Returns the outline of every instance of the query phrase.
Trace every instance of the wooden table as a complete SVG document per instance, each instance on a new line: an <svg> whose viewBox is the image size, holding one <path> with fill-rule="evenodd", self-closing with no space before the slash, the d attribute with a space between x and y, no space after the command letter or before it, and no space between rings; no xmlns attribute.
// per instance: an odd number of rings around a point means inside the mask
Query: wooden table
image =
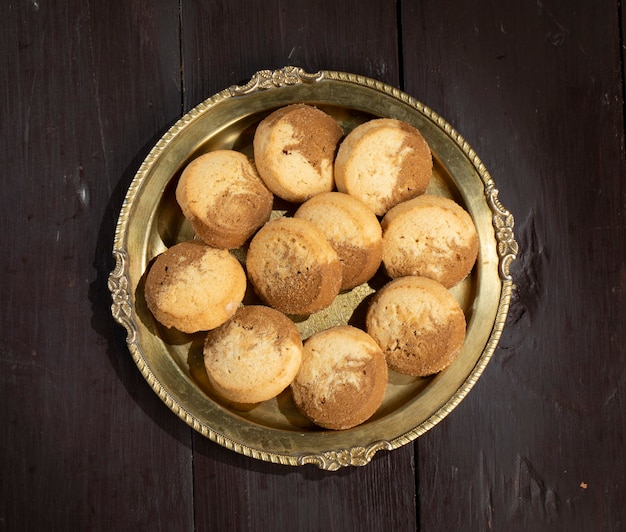
<svg viewBox="0 0 626 532"><path fill-rule="evenodd" d="M281 2L134 0L125 2L11 0L2 3L0 107L2 187L0 191L0 423L0 530L269 530L509 530L617 531L626 529L625 405L626 275L623 6L607 1L355 1ZM126 348L124 331L111 317L107 277L114 265L111 251L116 220L127 186L152 145L184 112L223 88L249 79L254 72L287 65L359 73L402 89L443 116L476 150L498 185L501 200L515 217L519 256L512 269L516 286L501 343L475 388L445 420L413 443L391 452L379 452L369 465L326 472L312 466L288 467L247 458L204 439L173 414L145 382Z"/></svg>

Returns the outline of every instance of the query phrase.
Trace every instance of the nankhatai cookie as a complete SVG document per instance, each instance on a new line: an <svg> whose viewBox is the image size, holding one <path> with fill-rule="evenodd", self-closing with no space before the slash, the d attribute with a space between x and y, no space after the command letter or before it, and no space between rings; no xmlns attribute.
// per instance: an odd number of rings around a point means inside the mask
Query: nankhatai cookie
<svg viewBox="0 0 626 532"><path fill-rule="evenodd" d="M291 320L279 311L261 305L252 305L239 308L232 318L219 327L208 332L205 340L203 354L206 371L214 391L222 398L235 403L258 403L275 397L291 384L301 364L302 350L302 341L297 328Z"/></svg>
<svg viewBox="0 0 626 532"><path fill-rule="evenodd" d="M257 229L269 220L272 209L273 195L261 179L253 162L245 154L232 150L217 150L201 155L189 163L182 173L176 189L176 197L184 215L190 222L198 236L209 245L219 248L236 248L244 244Z"/></svg>
<svg viewBox="0 0 626 532"><path fill-rule="evenodd" d="M466 277L472 269L478 255L478 238L475 226L469 213L457 203L450 199L432 195L424 195L403 203L390 210L381 222L383 233L383 264L388 274L393 278L409 275L423 276L436 280L448 288L454 286Z"/></svg>
<svg viewBox="0 0 626 532"><path fill-rule="evenodd" d="M282 217L266 223L251 240L246 259L248 277L255 291L264 303L287 314L305 315L324 309L332 303L340 290L342 281L342 266L337 254L322 232L313 222L300 218Z"/></svg>
<svg viewBox="0 0 626 532"><path fill-rule="evenodd" d="M395 119L381 118L368 121L358 126L347 135L339 147L335 162L335 178L337 190L351 195L361 200L379 216L383 215L392 207L401 202L415 197L425 192L432 176L432 154L429 146L419 130L406 123Z"/></svg>
<svg viewBox="0 0 626 532"><path fill-rule="evenodd" d="M399 373L421 377L432 375L448 367L459 355L465 340L466 324L464 313L451 293L438 282L422 277L410 276L392 280L378 291L372 300L366 314L366 331L371 335L381 348L386 357L389 368Z"/></svg>
<svg viewBox="0 0 626 532"><path fill-rule="evenodd" d="M254 159L260 175L270 190L279 197L290 202L300 203L318 193L334 190L334 172L333 163L339 141L343 135L343 130L333 117L314 106L303 104L293 104L281 108L273 112L259 123L253 139Z"/></svg>
<svg viewBox="0 0 626 532"><path fill-rule="evenodd" d="M366 332L351 326L337 326L317 333L307 339L304 344L301 366L291 386L295 404L305 417L321 427L338 430L351 428L368 420L380 406L384 397L388 380L388 372L385 358L379 346Z"/></svg>
<svg viewBox="0 0 626 532"><path fill-rule="evenodd" d="M382 232L380 224L374 213L360 201L349 195L337 192L329 192L316 195L301 205L293 217L308 219L320 228L337 253L342 264L342 290L350 289L367 281L375 274L381 264L382 252Z"/></svg>
<svg viewBox="0 0 626 532"><path fill-rule="evenodd" d="M144 292L147 306L157 320L163 325L187 333L210 330L222 324L233 315L243 299L247 283L245 271L237 259L226 250L220 250L195 241L178 243L159 255L150 267L146 277Z"/></svg>

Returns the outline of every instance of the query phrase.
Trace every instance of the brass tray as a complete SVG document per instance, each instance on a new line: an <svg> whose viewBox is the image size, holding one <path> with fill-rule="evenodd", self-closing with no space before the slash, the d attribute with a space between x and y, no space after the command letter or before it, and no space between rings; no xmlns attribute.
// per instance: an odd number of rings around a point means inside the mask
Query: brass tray
<svg viewBox="0 0 626 532"><path fill-rule="evenodd" d="M289 465L313 464L327 470L368 464L377 451L395 449L416 439L448 415L472 388L492 356L505 322L513 285L508 268L517 255L512 216L499 202L496 185L474 151L452 127L430 109L408 95L384 83L364 77L336 71L305 72L302 68L286 67L276 71L258 71L246 85L229 87L209 98L187 113L159 140L140 167L129 188L119 216L113 249L116 265L109 278L113 316L127 331L127 342L130 353L147 382L170 409L196 431L230 450L261 460ZM460 357L446 371L429 378L414 378L392 373L383 405L368 422L344 432L318 429L307 421L295 410L288 391L248 411L236 411L212 398L202 359L202 335L176 334L158 325L146 308L142 290L144 275L152 258L175 243L195 236L176 203L174 193L177 180L186 164L203 152L222 148L239 150L252 157L251 143L257 122L276 108L295 102L308 102L334 115L347 132L358 124L375 117L393 117L410 123L420 130L433 150L434 171L429 193L449 196L462 203L472 216L479 234L479 260L468 278L452 290L467 315L467 339ZM315 331L338 323L358 323L368 296L384 281L377 279L339 296L331 308L297 324L304 339Z"/></svg>

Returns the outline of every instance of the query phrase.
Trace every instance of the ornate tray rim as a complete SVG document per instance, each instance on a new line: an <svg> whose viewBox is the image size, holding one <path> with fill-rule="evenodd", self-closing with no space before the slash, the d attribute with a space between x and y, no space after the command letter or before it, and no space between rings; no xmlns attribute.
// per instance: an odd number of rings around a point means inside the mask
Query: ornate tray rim
<svg viewBox="0 0 626 532"><path fill-rule="evenodd" d="M369 463L377 451L395 449L413 441L443 420L465 397L474 386L492 357L504 327L514 286L509 267L517 255L518 247L513 231L514 223L513 215L500 203L494 181L476 153L459 133L435 112L411 96L383 82L359 75L329 70L308 73L303 69L292 65L276 70L259 70L245 85L233 85L203 101L183 116L159 139L141 165L129 187L118 218L112 253L117 264L107 279L112 298L111 311L114 319L127 330L126 343L133 359L144 378L159 397L176 415L197 432L220 445L238 453L260 460L287 465L315 464L322 469L334 471L346 466L362 466ZM366 446L357 446L298 455L262 450L228 438L203 422L172 396L159 380L145 358L139 343L128 279L128 253L126 249L126 233L132 202L142 184L148 170L166 146L192 122L223 100L297 84L316 84L324 80L334 80L369 88L390 96L416 110L442 130L462 151L472 164L483 183L485 199L490 210L497 248L498 270L501 287L495 319L489 338L471 373L456 391L437 411L411 430L392 439L375 441Z"/></svg>

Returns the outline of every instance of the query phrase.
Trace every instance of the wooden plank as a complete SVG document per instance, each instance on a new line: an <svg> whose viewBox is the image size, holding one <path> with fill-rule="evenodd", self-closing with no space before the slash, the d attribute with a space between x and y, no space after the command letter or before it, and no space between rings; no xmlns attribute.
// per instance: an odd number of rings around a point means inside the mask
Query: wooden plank
<svg viewBox="0 0 626 532"><path fill-rule="evenodd" d="M622 100L626 102L626 44L625 40L626 36L625 34L626 24L626 7L622 1L619 4L620 9L619 14L619 19L620 25L619 29L621 53L621 62L622 84Z"/></svg>
<svg viewBox="0 0 626 532"><path fill-rule="evenodd" d="M0 530L220 529L439 530L476 529L521 530L622 530L626 522L624 441L626 276L623 52L624 6L609 2L480 2L315 2L191 2L133 0L120 4L70 1L7 3L0 40L0 167L4 168L0 196L0 375L0 465ZM226 86L247 81L255 71L291 64L313 71L324 67L367 75L401 87L436 110L465 136L495 178L503 204L516 216L520 256L513 269L517 288L501 345L480 381L457 410L416 443L390 453L380 452L367 467L330 472L268 464L240 456L197 435L168 410L142 378L126 350L123 330L110 318L107 281L115 222L126 188L150 147L181 113Z"/></svg>
<svg viewBox="0 0 626 532"><path fill-rule="evenodd" d="M391 530L407 531L416 529L413 454L412 446L408 445L391 453L381 452L365 467L350 468L332 472L321 471L314 466L294 467L271 464L252 460L215 445L208 441L197 439L194 446L194 475L196 499L196 528L202 530L257 530L261 531L284 530L313 531L326 530L334 531Z"/></svg>
<svg viewBox="0 0 626 532"><path fill-rule="evenodd" d="M185 105L187 109L230 85L249 81L250 77L259 70L266 69L274 70L289 65L301 67L310 72L325 69L344 71L369 76L396 86L399 82L399 74L395 1L379 0L363 3L356 0L337 2L326 0L314 3L301 0L289 2L272 1L253 6L245 2L223 0L209 3L193 0L182 5L183 29L182 41Z"/></svg>
<svg viewBox="0 0 626 532"><path fill-rule="evenodd" d="M311 72L324 68L352 72L378 78L395 85L399 84L395 2L326 2L265 2L259 5L242 2L188 2L183 5L183 53L185 108L190 107L231 84L246 82L257 70L281 68L286 65L300 66ZM414 475L411 445L392 453L383 453L366 467L331 473L320 471L314 467L295 468L260 462L237 455L199 437L194 437L194 482L196 498L196 525L199 529L232 530L362 530L364 522L373 529L414 530L416 525Z"/></svg>
<svg viewBox="0 0 626 532"><path fill-rule="evenodd" d="M193 529L190 430L169 412L141 377L126 348L121 327L112 322L106 279L113 265L110 255L116 218L125 190L147 149L159 133L181 113L178 43L178 3L130 1L118 4L76 2L33 2L5 5L1 43L2 72L0 90L3 185L0 191L2 241L0 255L2 278L11 280L0 284L0 370L2 436L0 442L2 460L0 496L0 528L4 530L66 530Z"/></svg>
<svg viewBox="0 0 626 532"><path fill-rule="evenodd" d="M473 146L497 182L502 202L516 217L520 256L513 268L517 287L501 345L480 382L462 404L438 427L419 441L420 515L422 530L490 529L497 530L619 530L626 524L623 455L625 389L623 377L626 337L623 318L626 307L626 246L623 127L618 10L613 2L517 2L514 9L509 4L452 2L403 3L404 70L406 90L447 118Z"/></svg>

